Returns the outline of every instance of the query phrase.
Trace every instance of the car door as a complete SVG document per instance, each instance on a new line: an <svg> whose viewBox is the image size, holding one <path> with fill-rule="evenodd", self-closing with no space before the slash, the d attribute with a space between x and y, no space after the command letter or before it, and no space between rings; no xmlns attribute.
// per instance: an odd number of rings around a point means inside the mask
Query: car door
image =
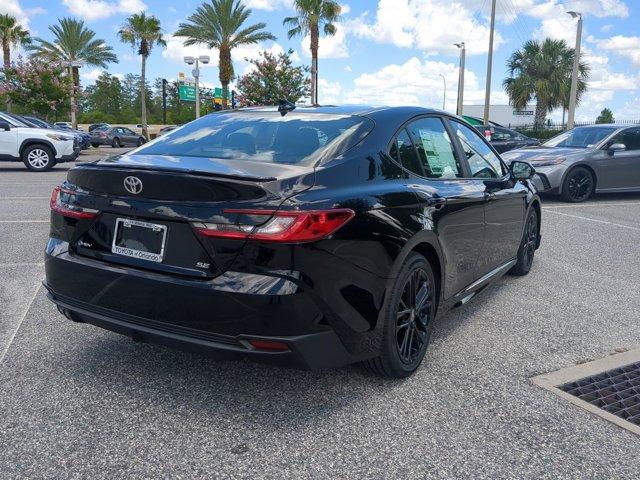
<svg viewBox="0 0 640 480"><path fill-rule="evenodd" d="M124 131L126 136L127 142L130 146L131 145L137 146L138 140L138 136L135 132L128 128L123 128Z"/></svg>
<svg viewBox="0 0 640 480"><path fill-rule="evenodd" d="M483 249L479 251L477 269L479 276L485 275L515 258L521 241L526 211L526 199L528 188L520 182L513 181L506 167L483 138L473 129L451 118L449 122L454 133L454 139L465 157L469 174L477 189L481 189L485 198L484 212L485 226L485 238Z"/></svg>
<svg viewBox="0 0 640 480"><path fill-rule="evenodd" d="M410 184L423 208L427 228L433 229L438 237L443 254L445 275L444 296L450 298L476 279L476 271L477 253L482 249L484 238L484 186L468 179L462 162L454 147L451 135L441 117L436 115L418 118L410 122L397 136L397 145L402 166L413 174Z"/></svg>
<svg viewBox="0 0 640 480"><path fill-rule="evenodd" d="M9 124L11 128L8 130L0 129L0 159L10 157L15 158L19 157L18 148L18 128L6 118L0 115L0 122L5 122Z"/></svg>
<svg viewBox="0 0 640 480"><path fill-rule="evenodd" d="M640 188L640 127L630 127L619 132L606 142L604 146L594 155L593 159L598 168L597 189L615 189ZM625 144L625 150L612 152L607 149L614 144Z"/></svg>

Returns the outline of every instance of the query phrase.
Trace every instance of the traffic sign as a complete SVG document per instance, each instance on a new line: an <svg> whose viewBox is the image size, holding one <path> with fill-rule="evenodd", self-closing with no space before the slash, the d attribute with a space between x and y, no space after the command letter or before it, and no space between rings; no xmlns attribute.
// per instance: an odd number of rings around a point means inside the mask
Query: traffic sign
<svg viewBox="0 0 640 480"><path fill-rule="evenodd" d="M178 87L179 95L179 99L183 101L196 101L196 91L195 87L187 85L179 85Z"/></svg>

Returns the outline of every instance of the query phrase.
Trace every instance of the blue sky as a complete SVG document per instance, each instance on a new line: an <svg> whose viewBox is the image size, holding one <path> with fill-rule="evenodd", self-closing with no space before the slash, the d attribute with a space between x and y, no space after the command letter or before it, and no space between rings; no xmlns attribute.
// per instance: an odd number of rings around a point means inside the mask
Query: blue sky
<svg viewBox="0 0 640 480"><path fill-rule="evenodd" d="M321 39L320 56L320 103L414 104L442 107L444 74L447 88L446 109L455 110L457 82L458 50L452 43L465 41L467 48L465 103L483 104L488 44L488 19L491 0L344 0L342 21L335 37ZM562 38L574 45L576 23L565 11L576 10L584 14L583 51L592 71L589 90L577 113L579 119L593 119L603 107L612 108L617 119L640 119L640 0L499 0L492 88L492 104L508 103L500 85L505 75L505 59L527 39ZM130 47L119 42L116 33L126 15L143 9L160 18L168 44L167 49L156 49L148 61L148 76L175 79L180 71L190 71L181 61L184 54L210 54L215 62L202 70L202 81L209 86L217 85L217 52L207 51L206 46L184 48L180 39L172 35L178 25L203 2L194 0L1 0L0 11L14 14L36 35L50 40L49 25L65 15L81 18L117 52L120 62L107 69L114 74L139 73L139 61ZM248 69L244 57L255 57L261 49L276 51L292 48L298 61L309 64L308 39L288 39L282 24L282 17L293 15L292 0L244 0L252 9L251 22L264 22L278 40L236 51L234 57L236 73L240 75ZM82 84L90 84L100 73L99 69L85 67L82 72ZM562 112L556 111L551 117L558 118Z"/></svg>

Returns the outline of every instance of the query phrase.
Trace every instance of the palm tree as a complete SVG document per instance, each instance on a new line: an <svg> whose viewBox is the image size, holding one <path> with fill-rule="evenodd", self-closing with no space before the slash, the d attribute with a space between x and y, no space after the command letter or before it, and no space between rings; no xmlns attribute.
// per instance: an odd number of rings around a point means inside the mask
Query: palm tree
<svg viewBox="0 0 640 480"><path fill-rule="evenodd" d="M131 44L133 48L137 48L139 56L141 54L141 77L140 84L142 133L144 137L148 139L147 124L146 97L145 85L146 61L154 45L166 46L166 42L163 38L159 19L154 16L148 16L143 12L132 15L126 19L125 23L119 31L118 34L122 42Z"/></svg>
<svg viewBox="0 0 640 480"><path fill-rule="evenodd" d="M95 38L95 32L85 27L83 21L70 18L63 18L59 20L59 25L53 25L49 27L54 37L53 43L40 38L35 38L35 44L28 45L27 49L32 51L32 56L46 59L64 64L70 68L73 80L74 90L72 97L72 117L73 127L76 128L75 113L77 109L75 91L79 89L80 82L79 77L79 64L83 63L88 65L106 68L108 63L117 63L118 60L111 47L107 45L104 40Z"/></svg>
<svg viewBox="0 0 640 480"><path fill-rule="evenodd" d="M289 39L295 36L310 36L310 48L312 57L311 74L311 86L312 104L318 104L318 56L320 29L321 27L326 35L331 36L336 33L336 28L335 24L340 18L341 8L339 4L332 0L295 0L294 5L299 16L293 17L288 17L283 20L284 25L290 27L288 34Z"/></svg>
<svg viewBox="0 0 640 480"><path fill-rule="evenodd" d="M8 14L0 14L0 40L2 44L3 56L4 61L3 63L5 71L11 66L10 49L18 45L27 45L31 42L31 38L29 34L18 22L16 18ZM11 103L8 98L6 101L6 107L7 111L11 111Z"/></svg>
<svg viewBox="0 0 640 480"><path fill-rule="evenodd" d="M263 23L258 23L248 26L243 26L251 13L240 0L211 0L211 3L204 3L188 18L186 23L181 23L174 35L185 37L184 45L206 44L210 48L219 50L219 77L223 91L223 108L227 108L228 86L234 75L233 64L231 58L232 49L243 45L259 43L263 41L276 39L272 34L263 30L267 25Z"/></svg>
<svg viewBox="0 0 640 480"><path fill-rule="evenodd" d="M572 67L575 50L568 47L564 40L554 40L547 38L541 43L534 40L527 41L520 50L515 51L507 61L507 67L509 75L503 82L503 86L509 96L511 104L516 108L524 108L535 96L536 102L534 125L539 126L543 124L547 113L558 107L565 107L568 102L571 81ZM586 90L590 69L586 63L579 61L579 71L577 95L577 103Z"/></svg>

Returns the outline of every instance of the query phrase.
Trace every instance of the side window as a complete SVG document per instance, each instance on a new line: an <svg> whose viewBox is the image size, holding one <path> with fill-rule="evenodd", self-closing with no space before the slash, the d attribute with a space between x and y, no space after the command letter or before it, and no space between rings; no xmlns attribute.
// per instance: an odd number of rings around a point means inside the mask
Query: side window
<svg viewBox="0 0 640 480"><path fill-rule="evenodd" d="M629 151L640 150L640 128L631 128L621 132L614 137L609 143L609 145L616 143L622 143L626 146L626 150Z"/></svg>
<svg viewBox="0 0 640 480"><path fill-rule="evenodd" d="M460 142L468 162L470 168L471 176L475 178L500 178L505 174L501 163L499 159L476 132L462 124L456 121L451 121L451 124Z"/></svg>
<svg viewBox="0 0 640 480"><path fill-rule="evenodd" d="M423 176L424 174L417 156L416 151L405 128L398 135L396 140L397 146L397 155L402 166L416 174Z"/></svg>
<svg viewBox="0 0 640 480"><path fill-rule="evenodd" d="M509 130L497 127L496 127L494 132L492 136L492 140L497 141L509 141L515 139L515 138L511 133Z"/></svg>
<svg viewBox="0 0 640 480"><path fill-rule="evenodd" d="M133 131L127 128L122 129L124 130L125 134L130 135L135 135L137 134Z"/></svg>
<svg viewBox="0 0 640 480"><path fill-rule="evenodd" d="M458 178L463 177L463 171L459 163L456 158L453 145L442 121L440 118L433 117L420 119L413 122L407 127L409 131L418 151L419 158L425 176L429 178L442 179Z"/></svg>

